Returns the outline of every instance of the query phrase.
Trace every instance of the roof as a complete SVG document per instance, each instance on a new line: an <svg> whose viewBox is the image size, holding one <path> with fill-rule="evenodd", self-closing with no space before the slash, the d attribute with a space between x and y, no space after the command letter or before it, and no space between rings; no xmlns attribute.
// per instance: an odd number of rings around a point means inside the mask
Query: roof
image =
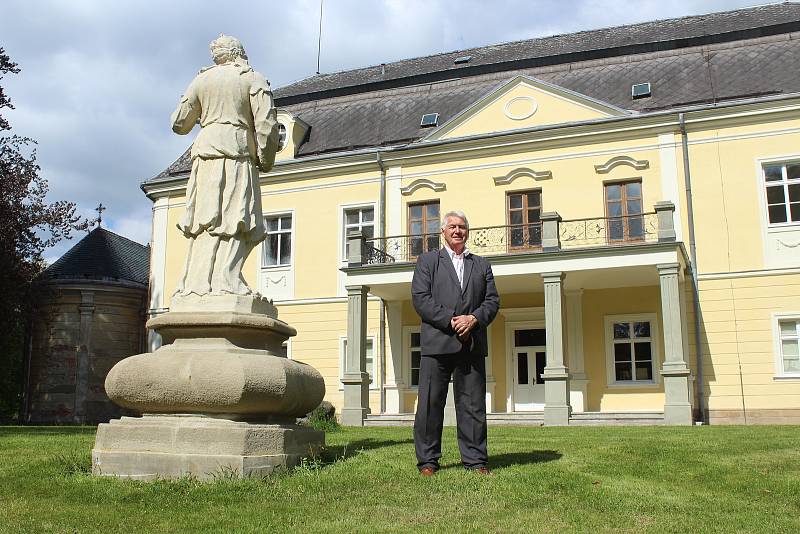
<svg viewBox="0 0 800 534"><path fill-rule="evenodd" d="M44 271L44 277L50 279L81 279L126 281L147 286L149 277L149 264L150 248L100 227L96 227Z"/></svg>
<svg viewBox="0 0 800 534"><path fill-rule="evenodd" d="M527 75L630 111L643 112L743 98L800 92L800 38L800 6L799 2L787 2L731 11L657 21L507 43L405 60L367 68L314 76L275 90L276 105L306 122L311 129L297 153L298 157L415 142L431 131L419 126L424 113L439 113L439 124L443 124L488 92L516 75ZM188 151L150 182L157 182L189 171L191 164ZM652 97L631 100L632 84L651 82ZM455 65L454 58L467 55L473 56L469 63Z"/></svg>

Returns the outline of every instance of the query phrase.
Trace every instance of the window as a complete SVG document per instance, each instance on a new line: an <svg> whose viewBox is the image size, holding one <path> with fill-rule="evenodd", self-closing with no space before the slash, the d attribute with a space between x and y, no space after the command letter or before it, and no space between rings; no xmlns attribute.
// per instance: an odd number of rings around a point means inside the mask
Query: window
<svg viewBox="0 0 800 534"><path fill-rule="evenodd" d="M378 383L374 380L375 374L374 351L374 337L367 337L366 342L366 372L369 374L370 388L376 388ZM340 340L341 344L340 348L341 352L340 357L340 379L342 379L344 374L346 354L347 354L347 337L341 337Z"/></svg>
<svg viewBox="0 0 800 534"><path fill-rule="evenodd" d="M279 137L278 146L277 150L279 151L283 150L286 146L287 142L287 129L285 125L279 122L278 127L278 133Z"/></svg>
<svg viewBox="0 0 800 534"><path fill-rule="evenodd" d="M778 360L778 371L780 376L795 376L800 377L800 318L795 317L789 318L783 317L779 317L777 322L778 332L778 348L777 352Z"/></svg>
<svg viewBox="0 0 800 534"><path fill-rule="evenodd" d="M628 385L655 384L657 380L657 337L655 315L649 314L645 316L626 316L606 317L607 348L609 367L608 377L610 385Z"/></svg>
<svg viewBox="0 0 800 534"><path fill-rule="evenodd" d="M764 181L765 185L768 219L770 225L775 225L791 223L800 223L800 162L781 164L770 164L764 166Z"/></svg>
<svg viewBox="0 0 800 534"><path fill-rule="evenodd" d="M642 214L642 188L640 179L633 181L610 183L605 184L605 194L607 225L607 237L610 242L617 242L638 241L644 239L644 230Z"/></svg>
<svg viewBox="0 0 800 534"><path fill-rule="evenodd" d="M368 241L374 238L374 209L371 205L367 207L362 207L346 208L344 211L344 217L343 260L346 261L349 256L349 245L347 237L352 231L360 231Z"/></svg>
<svg viewBox="0 0 800 534"><path fill-rule="evenodd" d="M541 190L532 190L531 191L511 192L507 194L507 222L509 226L508 235L509 248L519 250L540 248L542 243L541 214Z"/></svg>
<svg viewBox="0 0 800 534"><path fill-rule="evenodd" d="M410 385L415 387L419 386L419 378L421 358L421 350L420 331L412 331L410 334L410 341L409 345L410 351Z"/></svg>
<svg viewBox="0 0 800 534"><path fill-rule="evenodd" d="M409 258L413 259L425 252L438 249L439 245L440 228L439 201L435 200L422 203L413 204L409 204L408 209Z"/></svg>
<svg viewBox="0 0 800 534"><path fill-rule="evenodd" d="M284 214L282 215L270 216L266 217L267 235L263 248L262 266L266 267L287 266L291 264L292 218L292 214Z"/></svg>

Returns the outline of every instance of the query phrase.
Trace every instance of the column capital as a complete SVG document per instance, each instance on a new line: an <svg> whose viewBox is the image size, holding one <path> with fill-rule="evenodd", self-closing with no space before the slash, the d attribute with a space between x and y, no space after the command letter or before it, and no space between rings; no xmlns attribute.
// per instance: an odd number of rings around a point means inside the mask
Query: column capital
<svg viewBox="0 0 800 534"><path fill-rule="evenodd" d="M551 272L541 273L542 278L545 283L562 283L565 277L565 272L561 271Z"/></svg>
<svg viewBox="0 0 800 534"><path fill-rule="evenodd" d="M368 293L371 287L364 285L350 285L345 287L349 295L355 295L363 293Z"/></svg>
<svg viewBox="0 0 800 534"><path fill-rule="evenodd" d="M676 263L657 264L656 266L659 274L659 276L674 275L680 274L681 270L680 264L676 262Z"/></svg>

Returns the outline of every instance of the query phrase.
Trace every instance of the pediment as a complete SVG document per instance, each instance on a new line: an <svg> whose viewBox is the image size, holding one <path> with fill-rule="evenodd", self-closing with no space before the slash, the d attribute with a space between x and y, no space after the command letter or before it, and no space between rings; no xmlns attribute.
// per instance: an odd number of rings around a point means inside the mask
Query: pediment
<svg viewBox="0 0 800 534"><path fill-rule="evenodd" d="M630 112L606 103L549 83L527 76L519 75L498 86L429 134L423 140L433 140L457 138L485 134L613 117L626 115Z"/></svg>

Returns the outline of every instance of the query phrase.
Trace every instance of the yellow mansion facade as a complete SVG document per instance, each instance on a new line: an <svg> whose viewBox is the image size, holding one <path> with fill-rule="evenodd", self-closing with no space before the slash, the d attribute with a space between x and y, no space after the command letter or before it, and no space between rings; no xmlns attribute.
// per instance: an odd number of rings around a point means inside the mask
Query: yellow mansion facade
<svg viewBox="0 0 800 534"><path fill-rule="evenodd" d="M470 217L469 250L490 259L501 299L500 313L489 329L487 400L488 421L563 424L615 422L674 424L800 422L800 76L800 3L783 4L510 43L309 78L275 91L283 142L274 169L260 180L269 237L246 261L246 279L277 304L280 318L299 330L286 346L287 356L314 365L326 379L327 395L346 424L408 423L415 409L419 364L419 319L410 302L410 284L416 256L438 246L441 214L459 208ZM186 155L141 187L154 203L150 288L150 315L167 311L186 251L177 224L183 212L188 165Z"/></svg>

